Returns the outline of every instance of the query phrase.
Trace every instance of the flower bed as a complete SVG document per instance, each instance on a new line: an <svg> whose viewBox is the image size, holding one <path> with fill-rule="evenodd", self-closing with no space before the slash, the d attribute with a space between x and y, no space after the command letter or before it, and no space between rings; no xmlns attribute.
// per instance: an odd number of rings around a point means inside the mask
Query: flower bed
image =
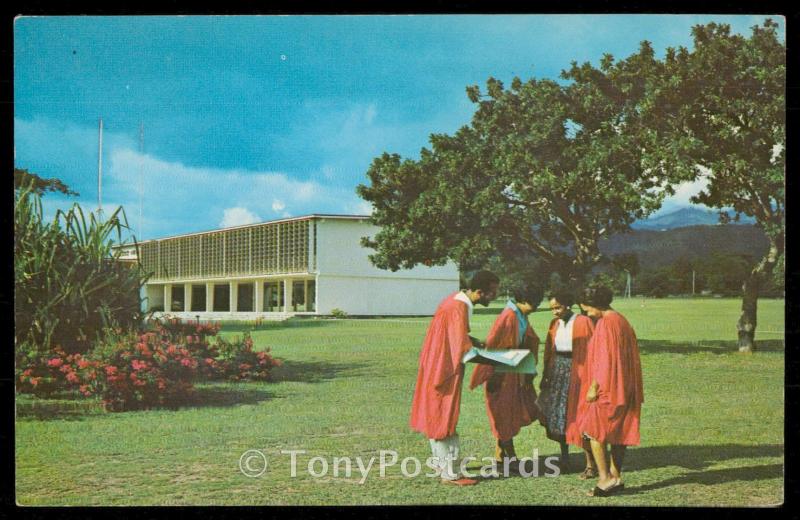
<svg viewBox="0 0 800 520"><path fill-rule="evenodd" d="M216 336L220 329L219 325L183 323L176 320L154 321L153 330L139 334L133 333L108 333L105 341L96 345L89 355L67 354L56 346L52 355L44 357L23 357L17 361L18 391L43 396L66 391L85 396L99 395L108 410L117 411L158 407L176 407L188 401L194 393L194 383L200 381L226 380L233 381L269 380L271 368L280 365L280 361L272 358L268 351L253 352L253 342L248 334L228 340Z"/></svg>

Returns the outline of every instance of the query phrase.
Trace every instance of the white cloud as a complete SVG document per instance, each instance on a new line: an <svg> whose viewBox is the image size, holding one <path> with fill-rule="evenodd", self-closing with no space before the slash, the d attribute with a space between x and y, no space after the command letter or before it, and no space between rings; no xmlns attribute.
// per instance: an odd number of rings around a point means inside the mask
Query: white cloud
<svg viewBox="0 0 800 520"><path fill-rule="evenodd" d="M347 207L355 205L359 199L350 188L323 185L318 182L292 179L286 173L190 167L177 162L169 162L125 148L119 148L110 153L109 180L109 193L114 192L118 198L138 208L139 171L145 188L143 199L144 213L158 222L158 226L146 228L148 238L159 237L179 233L212 229L217 225L225 226L243 224L260 221L259 216L271 211L284 217L292 215L347 211Z"/></svg>
<svg viewBox="0 0 800 520"><path fill-rule="evenodd" d="M255 223L261 221L259 216L242 207L234 207L232 208L228 208L224 210L222 220L219 225L221 228L231 227Z"/></svg>
<svg viewBox="0 0 800 520"><path fill-rule="evenodd" d="M246 222L249 218L243 213L225 212L239 207L256 216L282 218L318 213L369 214L372 208L355 194L354 184L363 181L363 169L348 164L341 157L361 154L365 169L380 140L376 134L377 109L370 104L338 112L340 117L312 133L315 140L335 139L335 134L349 125L350 133L332 149L317 177L297 178L284 172L192 166L136 151L138 144L134 138L121 132L104 131L103 187L103 204L106 209L112 201L124 207L131 227L140 240L213 229L221 225ZM77 125L38 118L31 121L15 119L16 167L26 167L45 177L58 177L82 195L69 199L52 194L45 197L46 213L51 217L57 207L67 207L76 201L90 211L97 206L97 129L93 124ZM354 132L355 128L368 128L372 123L374 132ZM353 185L346 184L352 178Z"/></svg>
<svg viewBox="0 0 800 520"><path fill-rule="evenodd" d="M675 190L675 194L669 198L675 203L687 205L691 204L690 199L705 189L708 185L708 181L706 177L701 177L693 182L685 182L677 186Z"/></svg>

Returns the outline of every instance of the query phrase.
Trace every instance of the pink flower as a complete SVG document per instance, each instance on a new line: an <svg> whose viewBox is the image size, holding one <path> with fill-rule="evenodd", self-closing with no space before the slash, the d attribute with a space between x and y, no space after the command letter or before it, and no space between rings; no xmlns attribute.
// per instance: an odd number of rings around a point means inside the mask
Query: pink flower
<svg viewBox="0 0 800 520"><path fill-rule="evenodd" d="M181 364L186 367L189 367L192 363L191 359L187 358L185 358L181 360Z"/></svg>
<svg viewBox="0 0 800 520"><path fill-rule="evenodd" d="M63 360L59 358L51 358L47 363L48 366L53 367L59 367L63 364Z"/></svg>
<svg viewBox="0 0 800 520"><path fill-rule="evenodd" d="M74 372L70 372L66 375L66 379L70 382L72 383L76 383L80 380Z"/></svg>
<svg viewBox="0 0 800 520"><path fill-rule="evenodd" d="M105 367L105 370L107 375L112 375L116 374L117 370L117 367L112 365L109 365Z"/></svg>
<svg viewBox="0 0 800 520"><path fill-rule="evenodd" d="M78 361L78 366L80 369L84 369L91 365L90 364L88 361L81 359L82 360Z"/></svg>

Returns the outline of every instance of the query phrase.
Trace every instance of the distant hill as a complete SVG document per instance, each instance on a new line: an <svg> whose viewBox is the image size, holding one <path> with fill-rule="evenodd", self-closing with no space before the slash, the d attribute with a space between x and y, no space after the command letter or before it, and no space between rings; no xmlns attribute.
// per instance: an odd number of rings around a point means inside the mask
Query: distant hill
<svg viewBox="0 0 800 520"><path fill-rule="evenodd" d="M700 225L719 225L719 216L717 211L700 209L695 207L684 207L673 212L663 215L634 222L631 227L635 229L661 230ZM751 218L743 216L738 224L752 224L755 222Z"/></svg>
<svg viewBox="0 0 800 520"><path fill-rule="evenodd" d="M657 231L646 229L635 229L628 233L615 235L600 242L599 246L602 253L610 257L623 253L636 253L641 268L652 268L668 265L682 257L689 259L703 258L715 252L734 254L748 255L754 259L762 257L768 249L768 241L762 230L750 224L736 225L697 225Z"/></svg>

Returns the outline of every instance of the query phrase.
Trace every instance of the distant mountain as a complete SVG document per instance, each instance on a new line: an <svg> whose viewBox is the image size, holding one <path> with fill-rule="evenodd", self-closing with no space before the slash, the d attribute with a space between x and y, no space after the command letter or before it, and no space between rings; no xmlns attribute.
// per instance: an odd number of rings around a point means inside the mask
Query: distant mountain
<svg viewBox="0 0 800 520"><path fill-rule="evenodd" d="M662 230L671 229L689 226L704 225L719 225L719 216L717 211L700 209L695 207L685 207L660 216L637 221L632 224L632 229L655 230ZM742 216L741 220L736 224L753 224L754 220L748 217Z"/></svg>
<svg viewBox="0 0 800 520"><path fill-rule="evenodd" d="M768 241L762 230L753 225L698 225L658 231L646 229L635 229L628 233L615 235L601 241L599 245L601 252L610 258L622 253L635 253L638 257L639 265L643 267L658 267L668 265L681 257L691 260L705 257L715 252L724 254L747 255L754 259L762 258L768 248Z"/></svg>

